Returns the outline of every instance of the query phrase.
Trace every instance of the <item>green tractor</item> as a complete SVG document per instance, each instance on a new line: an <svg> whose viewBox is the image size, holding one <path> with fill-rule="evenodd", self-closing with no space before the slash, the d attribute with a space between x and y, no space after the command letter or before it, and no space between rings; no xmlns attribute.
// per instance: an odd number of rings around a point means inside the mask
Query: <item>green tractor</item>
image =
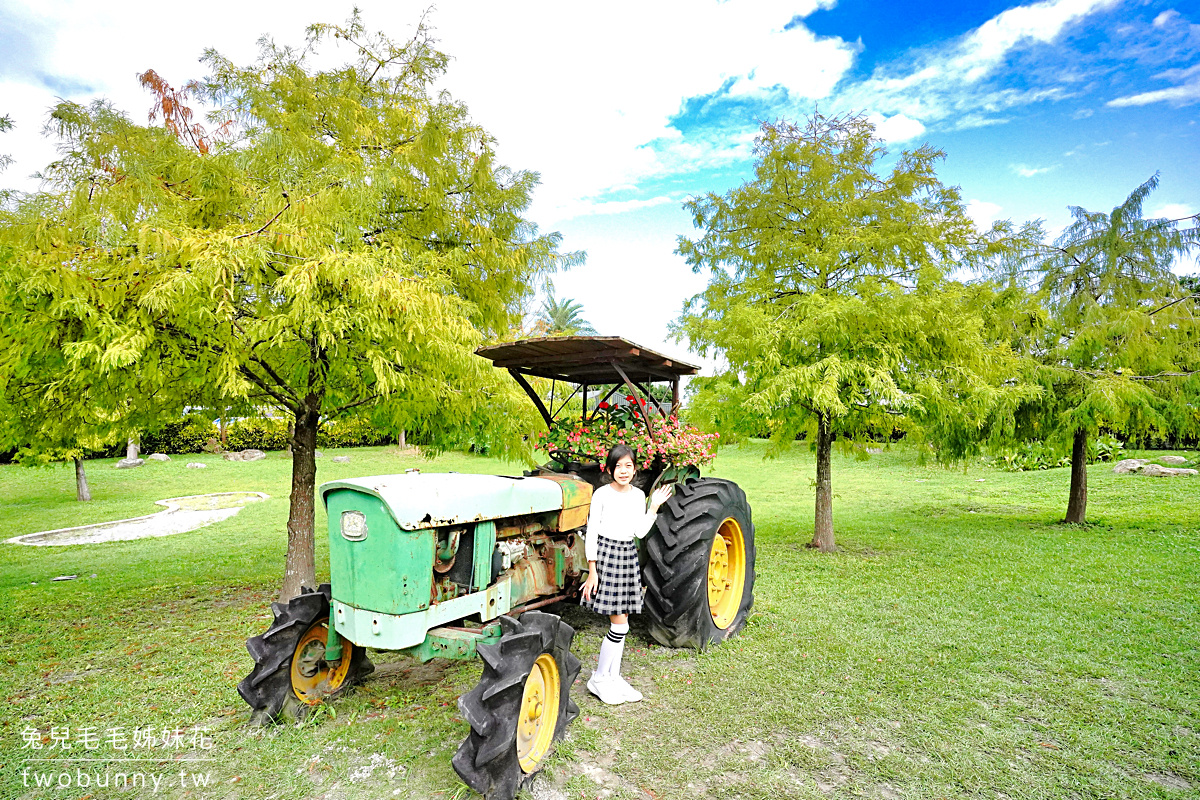
<svg viewBox="0 0 1200 800"><path fill-rule="evenodd" d="M576 598L587 573L584 539L592 491L605 482L598 460L584 453L554 449L551 462L520 477L413 473L331 481L318 490L328 511L331 583L304 592L286 604L273 603L274 624L246 644L256 666L238 687L257 723L304 718L315 705L344 692L374 670L365 650L403 651L421 660L482 658L484 671L478 685L458 700L470 732L452 760L464 783L488 798L511 798L542 766L553 744L579 712L569 693L582 665L570 650L575 631L558 617L535 609ZM645 613L651 635L663 646L705 648L740 631L753 603L755 546L750 508L743 490L730 481L700 477L695 467L680 468L657 460L634 479L647 494L664 479L677 486L641 547ZM679 379L699 369L615 337L555 337L525 340L482 348L477 352L507 370L532 399L549 426L555 416L527 380L531 375L575 386L558 411L581 393L584 419L618 392L642 399L664 417L679 408ZM588 398L589 388L608 387L605 394Z"/></svg>

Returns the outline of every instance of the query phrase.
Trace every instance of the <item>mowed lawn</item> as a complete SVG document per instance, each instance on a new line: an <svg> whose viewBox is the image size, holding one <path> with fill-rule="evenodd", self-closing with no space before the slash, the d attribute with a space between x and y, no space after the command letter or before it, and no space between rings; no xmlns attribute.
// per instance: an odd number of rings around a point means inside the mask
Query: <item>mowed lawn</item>
<svg viewBox="0 0 1200 800"><path fill-rule="evenodd" d="M780 460L764 461L761 443L723 450L710 474L739 482L752 502L758 550L755 613L741 637L701 654L652 646L636 617L626 651L626 674L647 695L643 703L605 708L578 683L572 692L583 711L535 787L536 798L895 798L1188 797L1200 792L1200 480L1115 476L1107 464L1089 468L1089 526L1063 526L1068 470L1010 474L982 466L951 470L921 464L903 447L863 461L834 456L835 523L841 552L828 556L811 551L813 457L802 445ZM150 513L155 499L214 491L257 490L272 496L209 528L159 539L76 547L1 546L0 797L152 797L152 788L26 788L32 774L140 772L160 778L156 796L234 798L469 798L449 763L466 730L454 701L479 678L479 663L424 665L372 651L378 670L368 683L302 727L251 728L235 685L252 666L243 640L265 630L282 573L290 462L274 453L260 463L229 463L212 456L183 456L136 470L114 470L110 461L88 463L94 503L75 503L72 471L0 467L0 537ZM517 473L522 466L459 454L426 460L377 448L347 451L349 464L318 461L318 480L404 470ZM576 607L557 608L578 631L575 649L589 675L606 624ZM69 728L73 750L24 748L23 731ZM133 729L183 729L178 748L132 748ZM103 739L115 728L131 735L125 752L105 740L89 751L78 737L89 726ZM318 517L318 574L327 580L324 515ZM185 470L189 459L209 463L206 470Z"/></svg>

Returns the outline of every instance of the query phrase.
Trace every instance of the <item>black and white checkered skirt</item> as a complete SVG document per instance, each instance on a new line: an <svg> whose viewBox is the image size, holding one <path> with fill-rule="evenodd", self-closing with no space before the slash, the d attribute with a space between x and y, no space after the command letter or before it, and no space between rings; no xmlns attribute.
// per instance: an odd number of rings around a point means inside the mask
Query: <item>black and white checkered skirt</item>
<svg viewBox="0 0 1200 800"><path fill-rule="evenodd" d="M633 541L621 542L597 536L597 591L591 601L581 601L581 605L603 615L641 613L643 606L643 594L637 550Z"/></svg>

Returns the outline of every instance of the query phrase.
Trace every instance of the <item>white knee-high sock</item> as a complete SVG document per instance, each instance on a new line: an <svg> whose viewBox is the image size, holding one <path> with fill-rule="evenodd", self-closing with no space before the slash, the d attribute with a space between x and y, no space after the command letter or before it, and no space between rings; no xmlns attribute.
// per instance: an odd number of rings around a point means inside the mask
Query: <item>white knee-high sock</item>
<svg viewBox="0 0 1200 800"><path fill-rule="evenodd" d="M624 641L629 629L628 623L612 623L609 630L604 639L601 646L596 674L602 676L619 675L624 645Z"/></svg>

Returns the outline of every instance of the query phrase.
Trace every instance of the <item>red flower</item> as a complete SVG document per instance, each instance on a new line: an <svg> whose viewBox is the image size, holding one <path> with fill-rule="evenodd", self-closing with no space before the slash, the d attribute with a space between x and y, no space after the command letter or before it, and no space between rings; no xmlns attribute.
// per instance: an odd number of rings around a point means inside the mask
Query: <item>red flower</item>
<svg viewBox="0 0 1200 800"><path fill-rule="evenodd" d="M626 400L631 403L635 403L637 398L633 395L626 395Z"/></svg>
<svg viewBox="0 0 1200 800"><path fill-rule="evenodd" d="M609 405L606 401L602 401L598 404L598 408L603 410L604 409L609 409Z"/></svg>

